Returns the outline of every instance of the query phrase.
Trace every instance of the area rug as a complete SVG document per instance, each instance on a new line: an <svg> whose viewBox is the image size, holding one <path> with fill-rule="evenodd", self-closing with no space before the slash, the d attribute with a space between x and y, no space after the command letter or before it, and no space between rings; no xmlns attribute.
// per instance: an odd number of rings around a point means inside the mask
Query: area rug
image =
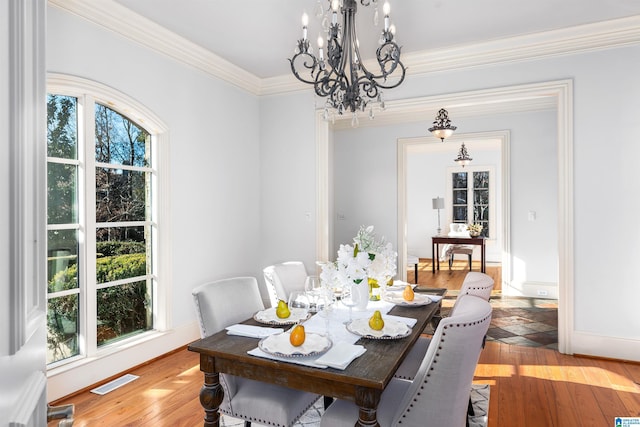
<svg viewBox="0 0 640 427"><path fill-rule="evenodd" d="M474 411L474 415L469 417L469 427L486 427L488 418L487 419L489 404L490 390L490 386L486 384L473 384L471 392L471 400ZM323 406L323 399L319 399L314 406L303 415L294 426L297 427L319 427L320 423L320 419L324 411ZM241 420L223 415L222 414L220 425L224 427L242 427L245 423ZM261 424L256 423L252 423L252 426L261 426Z"/></svg>

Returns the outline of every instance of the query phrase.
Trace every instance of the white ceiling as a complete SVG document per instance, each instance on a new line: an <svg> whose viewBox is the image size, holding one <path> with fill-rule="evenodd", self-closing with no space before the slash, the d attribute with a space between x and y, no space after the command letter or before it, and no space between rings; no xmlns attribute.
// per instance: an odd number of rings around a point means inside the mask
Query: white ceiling
<svg viewBox="0 0 640 427"><path fill-rule="evenodd" d="M267 78L291 73L287 59L292 56L296 41L301 35L301 16L304 10L310 15L309 38L314 42L320 33L320 20L313 15L317 0L114 0L118 3L210 51L260 78ZM541 32L640 14L640 0L538 0L525 2L516 0L391 0L391 20L397 26L396 40L405 52L411 53ZM366 58L373 57L381 28L373 28L373 6L365 7L358 2L358 36L362 55ZM326 10L328 0L319 0Z"/></svg>

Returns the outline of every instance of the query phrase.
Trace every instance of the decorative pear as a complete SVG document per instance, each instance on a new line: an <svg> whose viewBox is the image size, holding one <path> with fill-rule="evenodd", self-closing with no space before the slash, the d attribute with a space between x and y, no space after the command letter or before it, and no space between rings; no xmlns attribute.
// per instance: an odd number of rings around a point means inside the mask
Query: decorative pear
<svg viewBox="0 0 640 427"><path fill-rule="evenodd" d="M373 314L368 323L371 329L376 330L382 330L384 326L384 321L382 317L380 310L376 310Z"/></svg>
<svg viewBox="0 0 640 427"><path fill-rule="evenodd" d="M290 342L293 346L297 347L302 345L304 342L306 337L304 325L299 324L295 326L294 326L290 334Z"/></svg>
<svg viewBox="0 0 640 427"><path fill-rule="evenodd" d="M288 318L291 314L288 306L286 302L282 300L279 300L278 303L276 310L276 314L278 318Z"/></svg>
<svg viewBox="0 0 640 427"><path fill-rule="evenodd" d="M415 294L411 286L410 285L406 285L405 289L403 291L403 296L404 300L409 301L413 301L415 297Z"/></svg>

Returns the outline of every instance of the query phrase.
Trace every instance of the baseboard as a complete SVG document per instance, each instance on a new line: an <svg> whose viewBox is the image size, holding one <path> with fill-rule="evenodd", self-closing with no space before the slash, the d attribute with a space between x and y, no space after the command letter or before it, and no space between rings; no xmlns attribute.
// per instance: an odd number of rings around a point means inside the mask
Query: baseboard
<svg viewBox="0 0 640 427"><path fill-rule="evenodd" d="M575 355L582 355L601 358L614 359L618 361L623 361L640 362L640 340L604 336L574 331L571 335L571 352Z"/></svg>
<svg viewBox="0 0 640 427"><path fill-rule="evenodd" d="M129 370L134 367L145 363L150 360L161 356L200 338L199 328L196 322L168 331L158 333L143 341L129 346L120 350L99 356L79 360L68 365L47 371L47 401L51 402L73 394L80 390L85 389Z"/></svg>
<svg viewBox="0 0 640 427"><path fill-rule="evenodd" d="M531 281L521 282L513 281L508 284L503 283L503 295L508 296L518 296L534 298L549 299L558 299L558 287L557 283L547 282L535 282Z"/></svg>

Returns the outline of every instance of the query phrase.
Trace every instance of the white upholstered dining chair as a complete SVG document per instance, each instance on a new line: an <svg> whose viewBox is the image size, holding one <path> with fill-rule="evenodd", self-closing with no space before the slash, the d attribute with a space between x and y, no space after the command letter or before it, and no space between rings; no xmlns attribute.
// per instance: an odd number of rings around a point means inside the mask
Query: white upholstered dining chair
<svg viewBox="0 0 640 427"><path fill-rule="evenodd" d="M382 394L377 411L377 419L380 426L437 427L447 426L456 427L465 427L470 391L474 374L487 330L491 320L491 307L488 302L475 296L466 295L461 297L460 302L455 314L442 320L435 331L433 338L415 376L414 382L393 378ZM337 400L325 411L321 421L321 427L330 427L353 426L358 418L358 407L352 402Z"/></svg>
<svg viewBox="0 0 640 427"><path fill-rule="evenodd" d="M300 391L276 385L220 373L220 382L224 391L224 398L219 410L224 414L245 420L245 427L250 426L252 422L274 426L290 427L319 399L319 395ZM233 324L249 319L258 311L263 310L264 306L259 292L257 280L253 277L237 277L210 282L195 288L192 292L201 334L203 338L214 334Z"/></svg>
<svg viewBox="0 0 640 427"><path fill-rule="evenodd" d="M486 301L489 301L494 284L494 280L488 274L477 272L468 272L463 280L460 291L448 316L454 315L458 304L462 296L467 295L472 295L480 298ZM407 356L396 372L394 376L401 379L412 381L418 370L420 364L430 344L431 338L421 336L416 342ZM441 321L439 317L437 323Z"/></svg>
<svg viewBox="0 0 640 427"><path fill-rule="evenodd" d="M296 261L289 261L276 264L266 267L263 271L265 282L269 291L271 303L272 307L276 305L278 300L288 301L289 294L295 290L304 291L304 286L307 273L305 266L302 262Z"/></svg>

